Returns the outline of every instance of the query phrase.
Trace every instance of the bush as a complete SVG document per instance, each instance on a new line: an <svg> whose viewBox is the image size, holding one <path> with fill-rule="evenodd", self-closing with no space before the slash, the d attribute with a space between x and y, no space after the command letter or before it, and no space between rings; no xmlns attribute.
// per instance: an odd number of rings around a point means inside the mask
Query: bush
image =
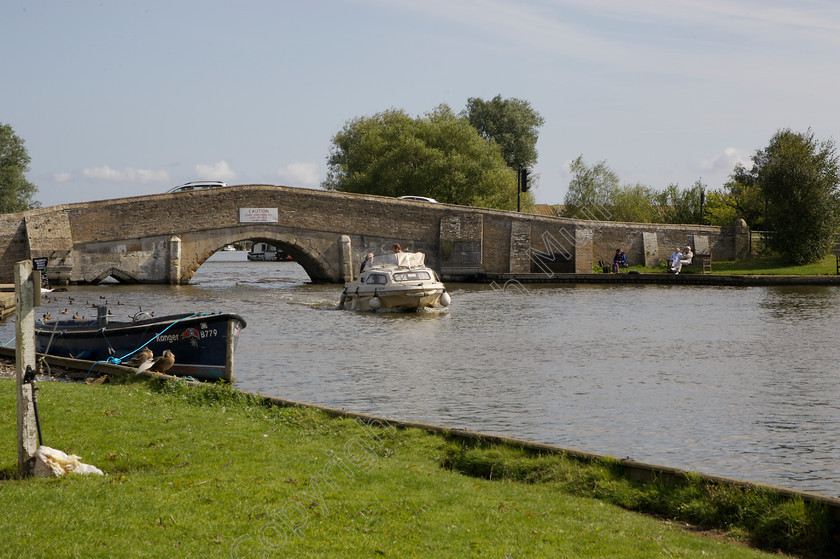
<svg viewBox="0 0 840 559"><path fill-rule="evenodd" d="M627 477L619 462L611 459L589 460L562 454L541 453L502 444L495 445L472 441L454 441L445 446L441 462L443 466L461 473L490 480L508 480L532 483L556 483L562 491L577 496L596 498L627 509L650 514L747 537L754 546L768 550L781 550L813 557L831 556L837 550L832 538L833 522L830 511L824 504L804 501L798 497L787 497L769 488L722 483L691 474L676 479L658 480L645 484Z"/></svg>

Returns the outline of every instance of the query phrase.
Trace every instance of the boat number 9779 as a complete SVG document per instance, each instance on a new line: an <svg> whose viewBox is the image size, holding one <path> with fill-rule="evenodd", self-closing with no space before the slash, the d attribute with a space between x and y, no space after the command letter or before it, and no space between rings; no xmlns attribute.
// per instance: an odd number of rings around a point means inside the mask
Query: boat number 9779
<svg viewBox="0 0 840 559"><path fill-rule="evenodd" d="M160 335L155 339L159 342L172 344L180 339L191 339L218 337L218 329L203 329L199 330L190 328L192 329L185 330L182 334L170 334Z"/></svg>

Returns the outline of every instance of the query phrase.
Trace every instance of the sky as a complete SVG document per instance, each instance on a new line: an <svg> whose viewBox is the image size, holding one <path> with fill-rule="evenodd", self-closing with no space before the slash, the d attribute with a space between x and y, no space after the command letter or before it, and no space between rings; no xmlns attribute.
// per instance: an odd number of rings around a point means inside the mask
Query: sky
<svg viewBox="0 0 840 559"><path fill-rule="evenodd" d="M0 123L10 125L24 142L32 161L27 178L38 187L37 200L44 206L158 193L192 180L221 180L231 184L273 184L317 189L326 176L331 139L349 120L395 108L420 117L443 103L460 113L472 97L488 100L498 95L527 101L546 120L539 132L535 196L538 203L562 203L569 185L569 163L581 155L590 166L604 160L624 184L642 184L661 190L672 184L686 189L699 180L709 189L721 189L738 162L744 164L780 130L812 131L819 140L836 140L840 129L840 0L399 0L225 1L5 0L0 8L0 47L4 53L0 79Z"/></svg>

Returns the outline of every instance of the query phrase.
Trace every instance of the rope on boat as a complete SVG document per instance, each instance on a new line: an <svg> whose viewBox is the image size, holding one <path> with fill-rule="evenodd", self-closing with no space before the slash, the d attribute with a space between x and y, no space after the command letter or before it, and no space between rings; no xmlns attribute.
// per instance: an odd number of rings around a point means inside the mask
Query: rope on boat
<svg viewBox="0 0 840 559"><path fill-rule="evenodd" d="M133 355L145 347L156 338L180 322L184 320L197 317L213 315L218 313L196 313L191 315L183 317L175 321L134 350L120 358L111 356L104 360L94 362L89 369L85 378L88 378L95 365L101 363L110 363L112 364L121 365L123 360ZM103 328L98 331L101 331L109 347L113 352L113 348L105 335L105 328Z"/></svg>
<svg viewBox="0 0 840 559"><path fill-rule="evenodd" d="M102 334L103 338L106 342L108 345L109 350L109 354L112 354L116 352L105 334L105 327L101 327L97 332ZM109 360L112 358L110 357L107 359ZM120 364L118 361L116 364Z"/></svg>
<svg viewBox="0 0 840 559"><path fill-rule="evenodd" d="M67 352L70 357L74 359L77 357L67 340L64 336L65 331L61 331L59 334L59 339L64 343ZM47 354L46 350L44 353Z"/></svg>
<svg viewBox="0 0 840 559"><path fill-rule="evenodd" d="M51 346L55 335L58 329L59 322L57 319L56 322L52 332L47 346L43 353L45 354L49 353L49 350ZM63 330L62 332L62 338L63 336Z"/></svg>

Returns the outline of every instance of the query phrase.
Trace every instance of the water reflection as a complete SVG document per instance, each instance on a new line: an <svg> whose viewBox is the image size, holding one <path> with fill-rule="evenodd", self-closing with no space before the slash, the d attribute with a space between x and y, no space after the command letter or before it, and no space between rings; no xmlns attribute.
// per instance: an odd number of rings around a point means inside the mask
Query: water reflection
<svg viewBox="0 0 840 559"><path fill-rule="evenodd" d="M760 304L761 308L765 309L776 319L782 322L798 322L810 320L825 313L836 316L840 297L840 292L836 289L827 288L823 286L781 286L766 288Z"/></svg>

